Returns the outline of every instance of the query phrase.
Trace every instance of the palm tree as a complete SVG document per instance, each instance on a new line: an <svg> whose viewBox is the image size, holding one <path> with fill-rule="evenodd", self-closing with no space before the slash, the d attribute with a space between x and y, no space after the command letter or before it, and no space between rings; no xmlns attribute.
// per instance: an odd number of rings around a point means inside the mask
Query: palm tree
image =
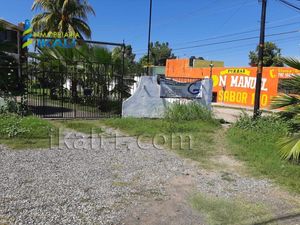
<svg viewBox="0 0 300 225"><path fill-rule="evenodd" d="M291 126L291 137L285 139L282 143L281 154L282 158L298 162L300 161L300 76L294 76L289 79L284 81L282 85L284 89L288 90L288 94L281 94L272 101L272 107L276 109L280 108L284 110L280 113L281 117L290 121L292 125ZM284 63L293 68L300 70L300 61L295 59L289 58L283 58Z"/></svg>
<svg viewBox="0 0 300 225"><path fill-rule="evenodd" d="M88 4L87 0L35 0L32 6L32 10L38 10L42 11L33 18L32 23L33 29L36 31L46 32L50 31L55 32L78 32L82 39L83 37L90 38L91 36L91 30L87 22L87 17L89 13L95 15L93 8Z"/></svg>

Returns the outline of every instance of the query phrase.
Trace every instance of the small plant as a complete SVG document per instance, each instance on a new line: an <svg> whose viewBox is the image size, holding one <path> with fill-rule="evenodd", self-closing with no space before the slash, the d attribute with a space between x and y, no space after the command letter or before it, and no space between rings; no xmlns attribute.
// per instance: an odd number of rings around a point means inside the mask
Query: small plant
<svg viewBox="0 0 300 225"><path fill-rule="evenodd" d="M198 120L216 122L213 118L212 112L199 104L195 102L190 102L192 103L185 104L175 103L173 104L166 110L165 115L165 119L166 119L170 121L189 121Z"/></svg>
<svg viewBox="0 0 300 225"><path fill-rule="evenodd" d="M252 117L245 113L239 118L239 120L232 126L245 130L251 130L256 131L261 133L268 132L266 133L274 132L278 132L283 134L287 134L288 132L289 127L290 123L282 119L278 116L274 114L272 115L258 117L257 119L253 119Z"/></svg>
<svg viewBox="0 0 300 225"><path fill-rule="evenodd" d="M35 117L22 117L16 114L0 114L0 138L16 138L14 137L26 138L30 139L31 138L48 138L53 131L53 126L47 121L45 121Z"/></svg>
<svg viewBox="0 0 300 225"><path fill-rule="evenodd" d="M24 134L27 132L30 132L30 130L22 127L20 125L20 121L17 121L17 122L13 124L5 129L4 130L4 131L10 139L11 138L16 137L16 136Z"/></svg>
<svg viewBox="0 0 300 225"><path fill-rule="evenodd" d="M2 137L11 138L24 134L27 132L30 132L30 130L23 127L22 128L20 124L21 122L21 117L18 116L13 114L5 114L0 117L0 133Z"/></svg>
<svg viewBox="0 0 300 225"><path fill-rule="evenodd" d="M20 104L18 104L16 99L13 97L5 96L3 99L3 103L4 104L0 105L0 114L15 113L19 114L21 111L21 109Z"/></svg>

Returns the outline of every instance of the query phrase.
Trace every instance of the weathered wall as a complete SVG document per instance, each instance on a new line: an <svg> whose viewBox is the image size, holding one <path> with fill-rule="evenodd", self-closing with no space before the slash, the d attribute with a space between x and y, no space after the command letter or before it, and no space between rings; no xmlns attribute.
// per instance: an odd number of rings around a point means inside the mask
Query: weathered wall
<svg viewBox="0 0 300 225"><path fill-rule="evenodd" d="M135 93L129 98L123 102L122 109L122 117L149 118L159 118L163 117L164 112L167 106L167 101L160 98L160 87L157 83L157 76L142 76L137 89Z"/></svg>

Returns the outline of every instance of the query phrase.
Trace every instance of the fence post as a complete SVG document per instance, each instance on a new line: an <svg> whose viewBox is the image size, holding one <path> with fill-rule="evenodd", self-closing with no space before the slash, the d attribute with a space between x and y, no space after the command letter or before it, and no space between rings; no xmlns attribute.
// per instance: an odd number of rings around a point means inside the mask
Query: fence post
<svg viewBox="0 0 300 225"><path fill-rule="evenodd" d="M122 68L121 83L121 103L123 100L123 92L125 91L124 86L124 82L125 66L125 54L126 46L123 40L122 53Z"/></svg>

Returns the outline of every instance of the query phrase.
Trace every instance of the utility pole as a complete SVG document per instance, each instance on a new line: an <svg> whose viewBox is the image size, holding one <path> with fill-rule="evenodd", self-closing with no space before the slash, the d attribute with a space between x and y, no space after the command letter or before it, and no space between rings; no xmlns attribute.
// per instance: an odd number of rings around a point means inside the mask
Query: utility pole
<svg viewBox="0 0 300 225"><path fill-rule="evenodd" d="M256 118L260 115L260 111L259 113L260 107L261 87L262 82L263 66L264 45L265 43L265 32L266 14L267 4L267 0L261 0L262 4L261 22L260 35L260 39L258 57L258 61L257 74L256 83L255 98L254 109L254 113L253 117Z"/></svg>
<svg viewBox="0 0 300 225"><path fill-rule="evenodd" d="M150 73L149 67L150 65L150 49L151 45L150 47L151 41L151 34L152 18L152 0L150 0L150 6L149 21L148 39L148 47L147 62L147 74L149 77Z"/></svg>

